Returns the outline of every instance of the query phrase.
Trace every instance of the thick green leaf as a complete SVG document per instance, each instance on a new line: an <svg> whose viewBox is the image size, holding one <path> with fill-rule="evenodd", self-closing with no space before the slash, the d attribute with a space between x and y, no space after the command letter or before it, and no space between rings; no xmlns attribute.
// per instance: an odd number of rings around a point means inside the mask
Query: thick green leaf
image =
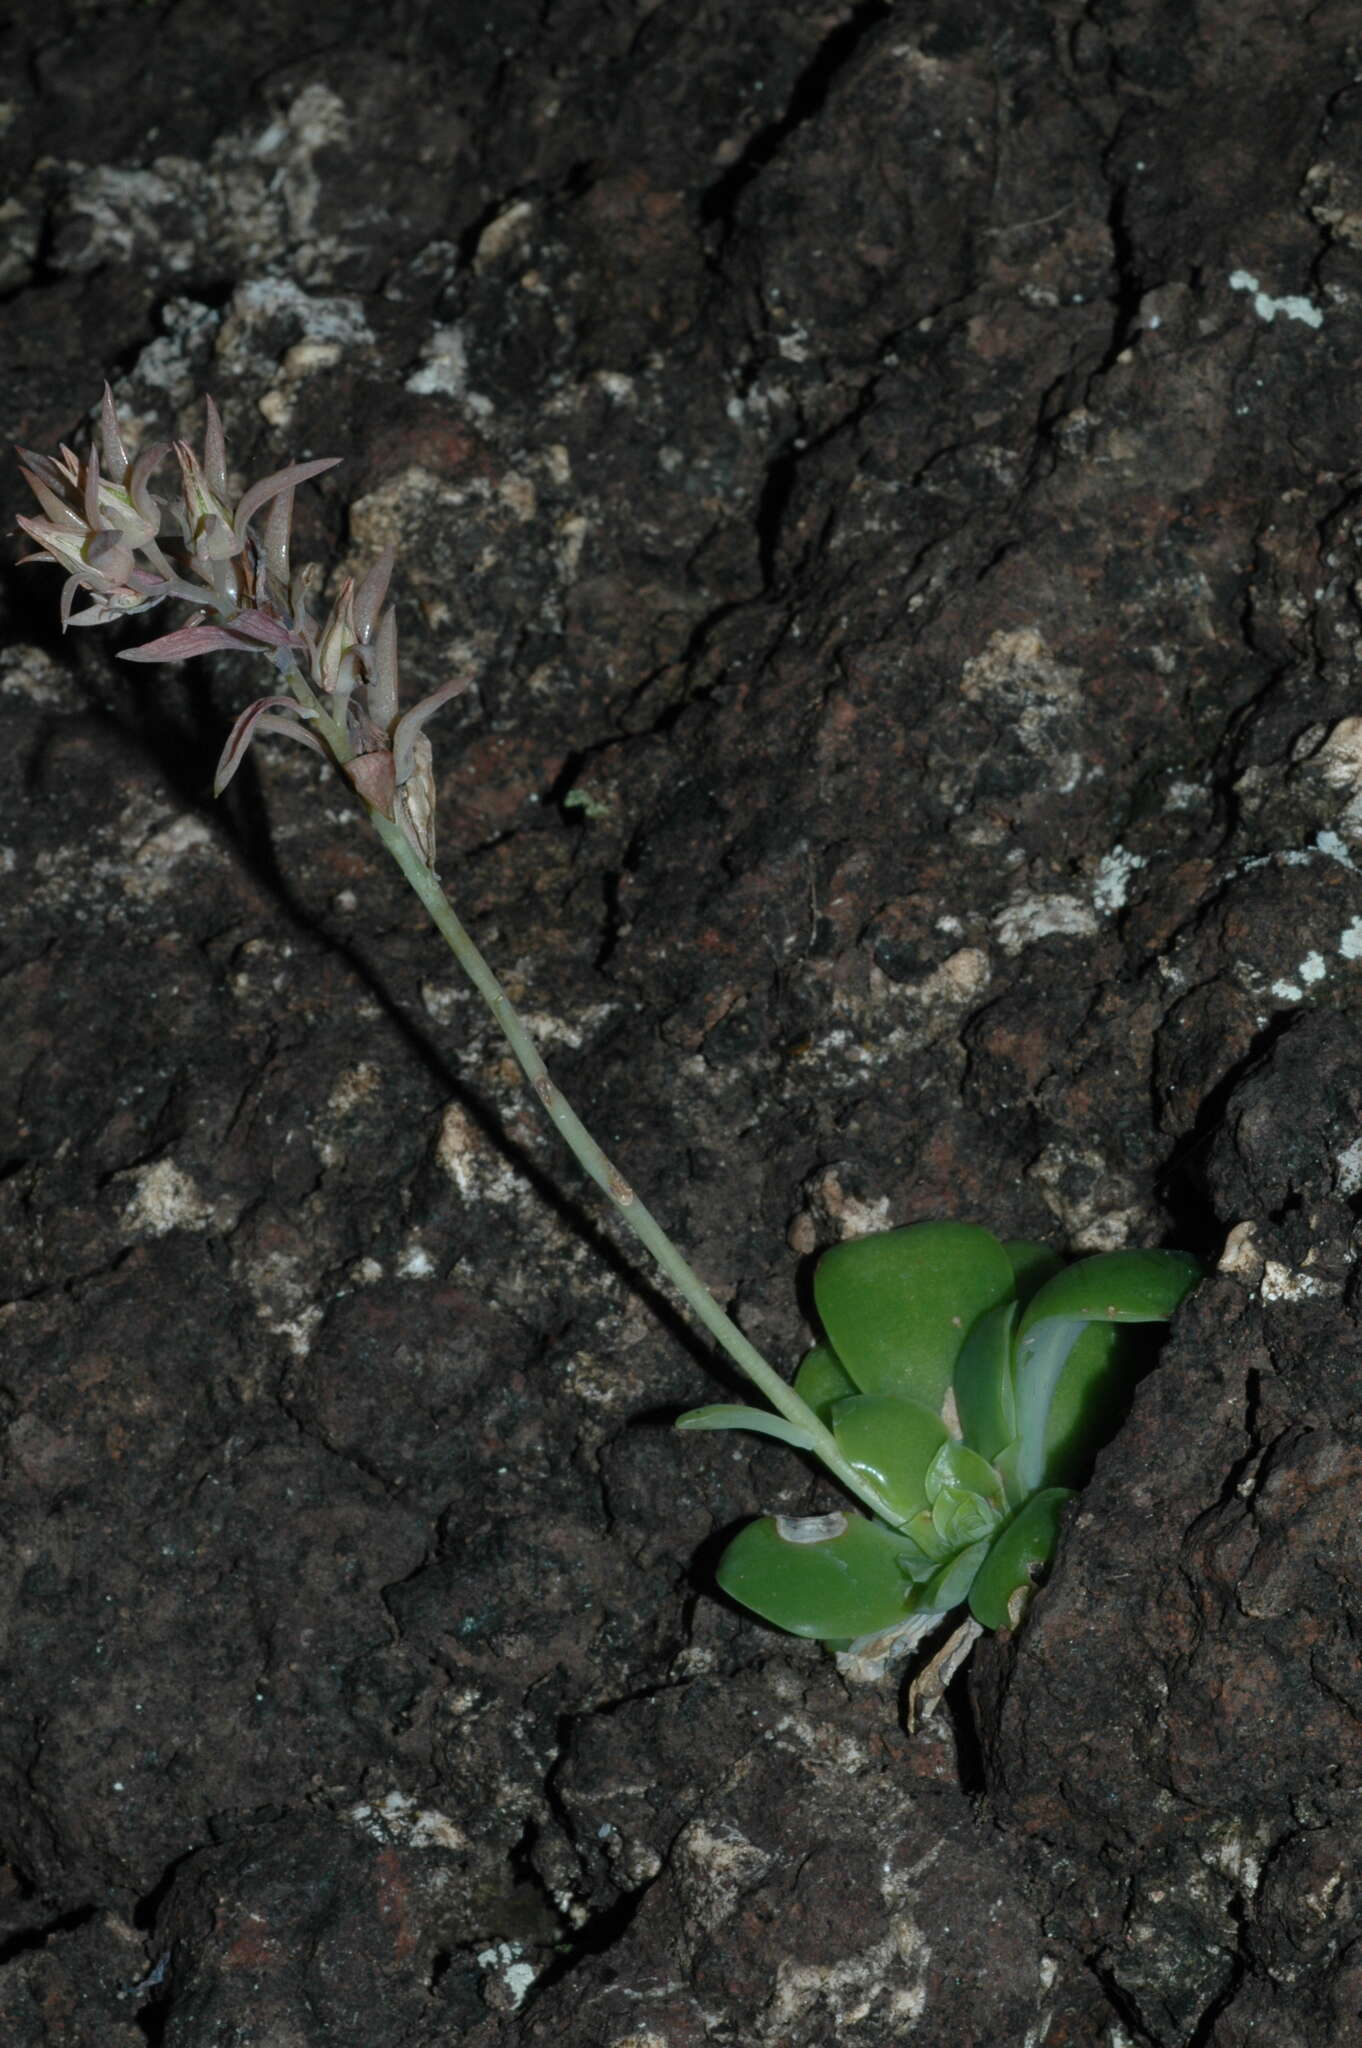
<svg viewBox="0 0 1362 2048"><path fill-rule="evenodd" d="M1033 1327L1017 1345L1014 1372L1017 1420L1015 1476L1023 1499L1043 1485L1047 1454L1048 1420L1059 1381L1076 1344L1090 1325L1077 1317L1063 1318L1050 1316Z"/></svg>
<svg viewBox="0 0 1362 2048"><path fill-rule="evenodd" d="M928 1504L925 1474L947 1439L945 1426L936 1415L915 1401L872 1395L854 1395L836 1404L831 1422L838 1443L852 1465L871 1479L887 1510L905 1520Z"/></svg>
<svg viewBox="0 0 1362 2048"><path fill-rule="evenodd" d="M775 1438L796 1448L807 1450L813 1448L813 1440L809 1433L777 1413L741 1405L718 1404L688 1411L676 1419L675 1428L685 1431L718 1430L747 1430Z"/></svg>
<svg viewBox="0 0 1362 2048"><path fill-rule="evenodd" d="M1152 1359L1155 1333L1142 1326L1101 1324L1084 1325L1058 1379L1046 1423L1043 1485L1073 1488L1085 1483L1097 1453L1112 1438L1127 1415L1135 1384Z"/></svg>
<svg viewBox="0 0 1362 2048"><path fill-rule="evenodd" d="M949 1553L985 1538L991 1538L1001 1518L1001 1508L972 1490L948 1485L938 1492L932 1504L932 1520L941 1543Z"/></svg>
<svg viewBox="0 0 1362 2048"><path fill-rule="evenodd" d="M826 1425L830 1425L829 1411L833 1403L856 1394L858 1390L827 1343L818 1343L805 1355L794 1377L794 1390Z"/></svg>
<svg viewBox="0 0 1362 2048"><path fill-rule="evenodd" d="M1003 1249L1013 1265L1016 1298L1024 1307L1040 1287L1062 1270L1064 1262L1052 1248L1034 1241L1008 1240L1003 1242Z"/></svg>
<svg viewBox="0 0 1362 2048"><path fill-rule="evenodd" d="M984 1627L996 1630L1011 1625L1010 1604L1017 1590L1031 1590L1034 1573L1049 1563L1056 1545L1063 1506L1074 1496L1068 1489L1050 1488L1033 1495L994 1540L976 1574L968 1595L972 1614Z"/></svg>
<svg viewBox="0 0 1362 2048"><path fill-rule="evenodd" d="M1002 1489L998 1475L989 1462L968 1446L954 1438L949 1438L941 1447L928 1470L925 1483L928 1501L934 1500L941 1491L952 1487L973 1492L988 1501L1001 1505Z"/></svg>
<svg viewBox="0 0 1362 2048"><path fill-rule="evenodd" d="M723 1591L775 1625L798 1636L850 1640L903 1620L910 1584L899 1559L909 1556L911 1547L883 1525L851 1514L818 1520L844 1523L839 1533L811 1542L792 1541L782 1531L796 1531L809 1526L770 1516L747 1525L725 1550L716 1576Z"/></svg>
<svg viewBox="0 0 1362 2048"><path fill-rule="evenodd" d="M1059 1381L1087 1325L1108 1326L1166 1320L1201 1276L1201 1266L1187 1254L1154 1250L1101 1253L1067 1268L1040 1288L1021 1317L1014 1368L1019 1448L1016 1471L1024 1493L1032 1492L1044 1482L1048 1467L1049 1417ZM1090 1391L1087 1400L1094 1417L1101 1413L1101 1394Z"/></svg>
<svg viewBox="0 0 1362 2048"><path fill-rule="evenodd" d="M955 1364L953 1378L957 1415L965 1442L984 1458L993 1458L1016 1434L1015 1400L1012 1379L1012 1330L1017 1311L1015 1303L1003 1303L978 1318L968 1333Z"/></svg>
<svg viewBox="0 0 1362 2048"><path fill-rule="evenodd" d="M912 1517L905 1526L904 1533L930 1562L932 1571L948 1557L949 1551L937 1532L930 1507L925 1507ZM918 1577L931 1575L916 1573Z"/></svg>
<svg viewBox="0 0 1362 2048"><path fill-rule="evenodd" d="M1018 1335L1023 1343L1029 1332L1045 1319L1056 1318L1108 1323L1166 1321L1203 1274L1198 1260L1178 1251L1128 1250L1097 1254L1065 1268L1037 1290L1024 1311Z"/></svg>
<svg viewBox="0 0 1362 2048"><path fill-rule="evenodd" d="M959 1551L921 1588L913 1602L914 1610L946 1612L958 1605L969 1595L974 1578L989 1551L989 1540L984 1538Z"/></svg>
<svg viewBox="0 0 1362 2048"><path fill-rule="evenodd" d="M1013 1267L997 1238L977 1225L946 1222L919 1224L848 1241L827 1251L815 1274L815 1299L829 1342L852 1379L866 1393L905 1396L940 1414L954 1365L968 1331L982 1314L1013 1298Z"/></svg>

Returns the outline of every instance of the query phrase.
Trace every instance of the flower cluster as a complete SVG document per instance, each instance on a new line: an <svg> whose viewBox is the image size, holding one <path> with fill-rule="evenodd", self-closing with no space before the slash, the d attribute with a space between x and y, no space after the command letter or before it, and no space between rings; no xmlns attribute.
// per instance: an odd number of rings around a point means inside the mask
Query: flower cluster
<svg viewBox="0 0 1362 2048"><path fill-rule="evenodd" d="M232 729L217 768L215 794L226 788L255 736L281 733L333 758L371 808L398 823L428 866L434 861L434 783L426 720L467 682L454 678L404 714L399 711L396 620L384 603L394 558L389 549L359 582L345 581L323 624L309 612L312 567L291 568L290 545L295 490L336 465L340 457L292 464L251 486L233 503L221 418L209 397L202 457L185 442L154 444L130 459L120 432L111 392L105 385L98 443L84 462L65 445L56 459L21 449L23 472L42 510L17 522L41 550L24 561L53 560L68 572L61 603L62 626L105 624L176 598L195 607L185 625L121 654L126 661L170 662L222 650L268 655L291 694L267 696L247 707ZM152 490L152 477L172 452L180 469L179 499L166 503ZM260 536L250 523L269 507ZM81 592L92 600L81 612L72 608Z"/></svg>

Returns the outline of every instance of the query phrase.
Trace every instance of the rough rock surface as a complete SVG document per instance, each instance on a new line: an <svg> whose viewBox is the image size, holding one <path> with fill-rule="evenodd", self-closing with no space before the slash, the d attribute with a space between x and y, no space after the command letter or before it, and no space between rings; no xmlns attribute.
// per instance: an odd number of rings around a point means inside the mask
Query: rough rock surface
<svg viewBox="0 0 1362 2048"><path fill-rule="evenodd" d="M814 1248L886 1222L954 1214L1079 1250L1166 1241L1219 1258L1067 1527L1054 1575L1016 1635L986 1643L927 1728L715 1598L711 1566L726 1532L757 1507L827 1502L793 1455L736 1439L674 1439L668 1418L715 1386L714 1365L564 1164L420 914L308 756L265 749L222 806L206 796L225 725L252 686L233 662L129 671L114 632L57 634L54 575L27 569L0 580L0 1088L0 2039L16 2048L448 2048L866 2048L973 2041L1050 2048L1303 2048L1362 2039L1358 1225L1362 1180L1362 778L1356 478L1362 467L1362 90L1349 0L1119 0L428 5L217 8L17 0L0 28L4 437L45 449L83 433L103 375L144 437L196 433L211 388L243 477L316 453L347 457L299 502L298 535L333 579L397 544L407 690L473 677L436 728L444 873L578 1106L759 1345L793 1361Z"/></svg>

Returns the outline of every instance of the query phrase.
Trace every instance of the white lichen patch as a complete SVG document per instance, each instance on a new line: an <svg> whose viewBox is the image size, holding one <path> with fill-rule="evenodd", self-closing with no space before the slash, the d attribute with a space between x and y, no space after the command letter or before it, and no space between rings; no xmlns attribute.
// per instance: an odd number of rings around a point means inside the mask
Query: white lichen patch
<svg viewBox="0 0 1362 2048"><path fill-rule="evenodd" d="M485 394L470 387L466 337L462 325L435 325L422 347L420 365L406 380L405 389L414 395L439 396L457 400L473 417L488 419L495 410L493 401Z"/></svg>
<svg viewBox="0 0 1362 2048"><path fill-rule="evenodd" d="M440 1849L456 1852L468 1848L468 1838L458 1823L437 1809L420 1805L414 1797L394 1788L377 1803L362 1802L349 1809L348 1818L360 1831L384 1845L396 1844L413 1850Z"/></svg>
<svg viewBox="0 0 1362 2048"><path fill-rule="evenodd" d="M1132 852L1119 844L1100 859L1092 887L1092 901L1099 914L1110 915L1125 907L1129 900L1131 881L1135 873L1146 865L1146 857Z"/></svg>
<svg viewBox="0 0 1362 2048"><path fill-rule="evenodd" d="M802 1713L793 1712L782 1716L767 1732L767 1738L793 1754L814 1759L838 1775L855 1776L869 1767L870 1759L866 1745L845 1729L814 1720Z"/></svg>
<svg viewBox="0 0 1362 2048"><path fill-rule="evenodd" d="M1362 1190L1362 1137L1358 1137L1338 1152L1334 1157L1335 1185L1338 1193L1346 1197L1351 1196Z"/></svg>
<svg viewBox="0 0 1362 2048"><path fill-rule="evenodd" d="M457 1018L462 1007L470 1002L473 992L467 985L459 983L423 982L420 988L422 1006L434 1022L443 1026L453 1023Z"/></svg>
<svg viewBox="0 0 1362 2048"><path fill-rule="evenodd" d="M961 671L960 694L971 700L995 698L1011 701L1022 698L1075 705L1079 700L1079 671L1055 660L1038 628L1027 626L996 631L980 654L966 661Z"/></svg>
<svg viewBox="0 0 1362 2048"><path fill-rule="evenodd" d="M1097 917L1091 905L1072 895L1060 894L1049 896L1031 894L1017 899L994 918L994 928L999 943L1008 954L1017 954L1028 945L1051 936L1086 937L1095 935L1098 929Z"/></svg>
<svg viewBox="0 0 1362 2048"><path fill-rule="evenodd" d="M599 1002L584 1009L576 1022L569 1022L546 1012L522 1011L522 1020L537 1044L558 1043L577 1051L593 1036L598 1026L619 1007L613 1002Z"/></svg>
<svg viewBox="0 0 1362 2048"><path fill-rule="evenodd" d="M808 1205L791 1225L790 1246L802 1253L825 1241L828 1228L832 1227L842 1239L874 1234L889 1227L893 1219L891 1198L887 1196L860 1198L845 1192L837 1170L829 1167L816 1177L807 1188Z"/></svg>
<svg viewBox="0 0 1362 2048"><path fill-rule="evenodd" d="M364 1060L343 1072L333 1086L327 1100L327 1110L334 1116L345 1117L372 1102L381 1089L382 1075L376 1063Z"/></svg>
<svg viewBox="0 0 1362 2048"><path fill-rule="evenodd" d="M1217 1266L1218 1272L1234 1277L1251 1286L1257 1285L1263 1271L1264 1259L1256 1244L1257 1225L1251 1220L1244 1220L1234 1225L1229 1232Z"/></svg>
<svg viewBox="0 0 1362 2048"><path fill-rule="evenodd" d="M71 224L62 263L67 270L90 270L110 261L135 265L154 250L169 273L191 271L199 248L213 246L229 274L262 274L275 267L297 277L334 274L345 251L339 242L316 239L316 216L324 185L314 163L319 150L346 140L349 121L342 103L327 87L314 83L303 88L282 117L226 133L217 140L207 162L167 153L139 166L64 164L70 182L60 197ZM182 224L193 219L193 234Z"/></svg>
<svg viewBox="0 0 1362 2048"><path fill-rule="evenodd" d="M44 709L77 712L84 707L84 699L71 669L61 666L40 649L22 642L0 653L0 691L24 697L31 703Z"/></svg>
<svg viewBox="0 0 1362 2048"><path fill-rule="evenodd" d="M1230 1880L1239 1892L1252 1897L1260 1881L1264 1854L1271 1841L1270 1829L1264 1824L1254 1831L1236 1817L1216 1824L1200 1847L1203 1862Z"/></svg>
<svg viewBox="0 0 1362 2048"><path fill-rule="evenodd" d="M976 946L966 946L951 954L920 981L902 985L901 995L928 1010L952 1010L970 1006L982 995L992 977L987 950ZM878 979L875 985L887 993L893 986L877 967L872 972Z"/></svg>
<svg viewBox="0 0 1362 2048"><path fill-rule="evenodd" d="M1304 765L1320 776L1328 788L1345 799L1335 821L1338 833L1345 842L1352 844L1362 840L1362 717L1350 716L1337 722Z"/></svg>
<svg viewBox="0 0 1362 2048"><path fill-rule="evenodd" d="M775 2040L819 2008L826 2012L830 2030L858 2025L878 2007L892 2025L915 2026L926 2012L931 1949L922 1930L910 1916L901 1912L891 1920L888 1932L878 1941L833 1964L783 1960L777 1967L775 1989L767 2010L764 2037Z"/></svg>
<svg viewBox="0 0 1362 2048"><path fill-rule="evenodd" d="M730 1916L744 1892L759 1884L771 1867L774 1858L745 1837L731 1822L721 1820L712 1824L699 1816L684 1827L673 1849L673 1867L687 1918L709 1933Z"/></svg>
<svg viewBox="0 0 1362 2048"><path fill-rule="evenodd" d="M466 1201L479 1203L508 1204L519 1199L524 1192L524 1185L507 1164L492 1148L459 1104L451 1102L442 1113L436 1145L436 1160Z"/></svg>
<svg viewBox="0 0 1362 2048"><path fill-rule="evenodd" d="M1270 325L1279 314L1314 328L1323 327L1324 312L1304 295L1271 296L1261 289L1257 276L1242 268L1230 272L1228 283L1232 290L1251 294L1254 313Z"/></svg>
<svg viewBox="0 0 1362 2048"><path fill-rule="evenodd" d="M572 1354L563 1369L566 1383L574 1395L594 1407L611 1408L624 1403L633 1407L645 1393L645 1381L609 1350L602 1354L581 1350Z"/></svg>
<svg viewBox="0 0 1362 2048"><path fill-rule="evenodd" d="M1362 958L1362 918L1354 918L1341 932L1338 943L1338 950L1341 956L1350 960Z"/></svg>
<svg viewBox="0 0 1362 2048"><path fill-rule="evenodd" d="M497 1982L501 1995L488 2001L506 2010L515 2011L522 2004L538 1973L533 1965L523 1960L523 1952L519 1943L500 1942L477 1953L476 1959L480 1967L489 1972Z"/></svg>
<svg viewBox="0 0 1362 2048"><path fill-rule="evenodd" d="M178 1229L202 1230L215 1220L214 1206L205 1199L190 1176L167 1157L149 1164L115 1176L115 1184L130 1183L132 1192L122 1212L122 1225L133 1239L158 1238Z"/></svg>
<svg viewBox="0 0 1362 2048"><path fill-rule="evenodd" d="M474 270L480 274L508 255L524 260L537 210L535 202L522 197L512 201L491 219L480 233L474 254Z"/></svg>
<svg viewBox="0 0 1362 2048"><path fill-rule="evenodd" d="M1320 1275L1301 1268L1293 1269L1278 1261L1266 1259L1260 1288L1263 1300L1298 1303L1312 1298L1336 1294L1341 1291L1337 1284Z"/></svg>
<svg viewBox="0 0 1362 2048"><path fill-rule="evenodd" d="M124 879L124 888L129 896L143 900L155 900L179 886L175 871L179 862L191 851L216 848L214 838L205 822L191 813L177 815L140 843Z"/></svg>
<svg viewBox="0 0 1362 2048"><path fill-rule="evenodd" d="M1142 1205L1132 1180L1112 1167L1099 1151L1057 1142L1045 1148L1027 1170L1026 1178L1036 1182L1046 1203L1076 1251L1087 1254L1117 1250L1137 1241L1154 1226L1154 1219Z"/></svg>
<svg viewBox="0 0 1362 2048"><path fill-rule="evenodd" d="M417 464L409 464L351 506L349 516L351 538L356 557L368 562L385 547L393 546L404 559L403 572L407 580L422 583L421 561L424 544L428 554L430 533L444 527L452 531L466 523L468 503L488 501L493 488L486 478L469 477L455 483Z"/></svg>
<svg viewBox="0 0 1362 2048"><path fill-rule="evenodd" d="M217 356L256 379L271 379L273 392L258 400L261 413L274 426L287 426L297 388L318 369L332 369L336 363L373 346L373 332L362 301L344 293L309 293L291 276L256 276L233 291L217 340ZM282 354L278 351L281 330L292 337Z"/></svg>

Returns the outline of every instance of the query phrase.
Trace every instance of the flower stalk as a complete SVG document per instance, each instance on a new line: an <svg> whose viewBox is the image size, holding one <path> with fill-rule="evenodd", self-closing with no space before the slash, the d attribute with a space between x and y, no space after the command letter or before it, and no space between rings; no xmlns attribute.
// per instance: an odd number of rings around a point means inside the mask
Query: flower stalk
<svg viewBox="0 0 1362 2048"><path fill-rule="evenodd" d="M272 659L281 693L257 699L237 718L219 760L214 794L228 786L254 740L264 733L291 738L326 756L357 792L374 832L420 901L504 1037L537 1101L576 1159L697 1319L789 1426L776 1432L816 1455L853 1495L891 1526L900 1520L863 1471L853 1466L820 1416L773 1368L725 1312L559 1091L508 996L456 913L435 871L434 770L425 725L433 713L468 684L456 676L405 713L400 710L395 613L383 606L394 558L386 552L359 583L344 583L323 626L310 616L308 573L291 569L289 540L295 489L334 466L336 458L293 465L257 483L232 504L222 423L210 398L202 458L182 442L173 446L182 484L179 504L166 505L151 490L150 478L172 448L162 443L130 459L107 385L101 413L101 448L83 462L67 447L57 460L20 451L42 515L18 520L40 551L25 561L53 560L67 572L61 603L63 626L105 624L173 598L196 607L188 623L120 656L138 662L176 662L214 651L247 652ZM250 522L268 507L264 534L258 538ZM93 600L83 613L71 610L79 592Z"/></svg>

